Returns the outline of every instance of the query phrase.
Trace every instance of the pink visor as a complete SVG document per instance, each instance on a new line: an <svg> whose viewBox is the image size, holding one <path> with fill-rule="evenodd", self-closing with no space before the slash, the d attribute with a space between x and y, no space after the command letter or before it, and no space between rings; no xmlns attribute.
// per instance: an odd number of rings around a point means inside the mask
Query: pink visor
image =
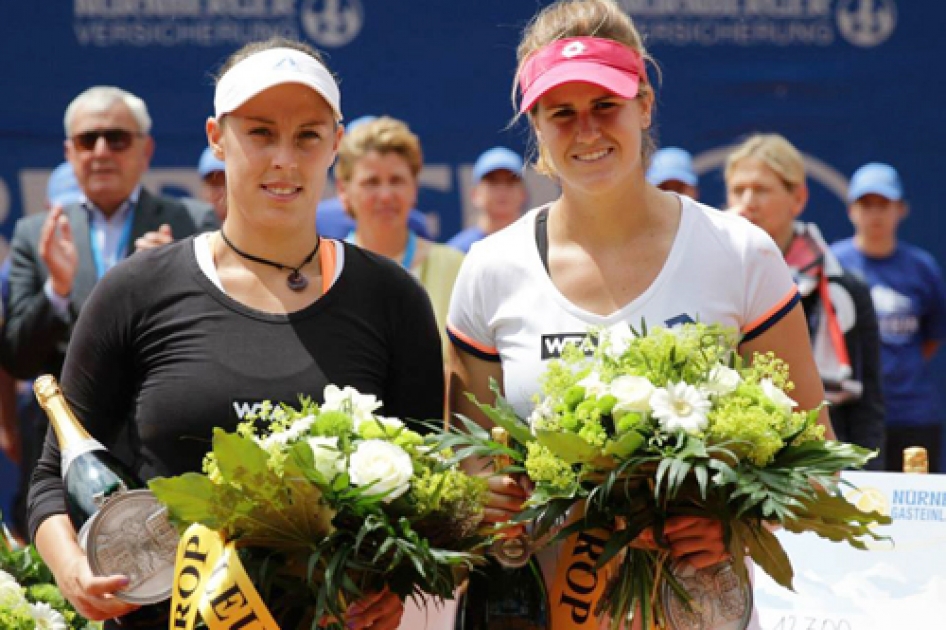
<svg viewBox="0 0 946 630"><path fill-rule="evenodd" d="M637 95L640 80L646 81L642 58L638 52L614 40L591 37L576 37L557 40L531 55L523 66L519 76L519 83L522 94L520 112L524 113L530 110L540 97L552 89L568 82L582 82L597 85L623 98L632 99Z"/></svg>

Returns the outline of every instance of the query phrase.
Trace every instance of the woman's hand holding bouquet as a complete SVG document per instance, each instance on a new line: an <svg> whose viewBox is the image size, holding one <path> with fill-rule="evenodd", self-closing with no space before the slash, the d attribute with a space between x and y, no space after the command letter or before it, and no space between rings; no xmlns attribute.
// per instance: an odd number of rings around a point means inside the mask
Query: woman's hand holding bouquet
<svg viewBox="0 0 946 630"><path fill-rule="evenodd" d="M220 552L218 564L235 565L234 554L248 575L265 610L253 609L283 627L295 627L307 620L321 620L328 626L395 627L404 598L424 594L450 599L466 571L479 561L483 538L476 533L482 517L487 481L464 473L436 446L436 439L408 429L401 420L375 415L381 403L371 396L329 385L321 406L302 398L301 409L266 404L258 416L240 425L236 433L215 430L212 450L205 459L203 474L191 473L168 479L154 479L149 485L157 497L168 506L172 521L184 528L195 523L207 529L195 532L195 541L209 540L207 530L233 553ZM207 601L197 605L205 618L215 612ZM179 551L177 576L188 570ZM209 565L198 570L203 578L217 572ZM182 552L189 539L187 532L182 539Z"/></svg>
<svg viewBox="0 0 946 630"><path fill-rule="evenodd" d="M730 557L729 571L746 583L746 554L783 586L791 588L793 568L768 524L778 524L793 532L811 531L830 540L864 548L863 538L882 538L870 526L890 521L878 513L862 513L840 496L838 472L863 466L875 453L854 445L824 440L817 410L796 411L787 365L772 354L756 355L748 366L738 357L736 333L714 325L686 324L673 329L633 330L626 326L593 332L585 347L569 346L542 377L542 394L525 424L499 394L493 405L476 405L515 439L517 448L504 449L489 440L489 435L468 419L440 444L455 449L458 457L506 452L517 462L510 470L525 472L535 487L514 523L531 522L538 540L564 540L592 532L606 533L594 558L596 569L609 575L608 586L598 600L596 612L610 619L613 629L636 613L645 627L666 625L670 606L684 615L698 616L702 613L674 572L677 560L702 570ZM742 615L752 602L730 606Z"/></svg>

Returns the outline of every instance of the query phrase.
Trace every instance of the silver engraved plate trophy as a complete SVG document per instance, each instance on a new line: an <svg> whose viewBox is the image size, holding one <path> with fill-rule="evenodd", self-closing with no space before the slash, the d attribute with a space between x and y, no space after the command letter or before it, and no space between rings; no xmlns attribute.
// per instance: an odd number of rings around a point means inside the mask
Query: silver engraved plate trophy
<svg viewBox="0 0 946 630"><path fill-rule="evenodd" d="M116 593L117 597L129 603L144 605L159 603L170 598L173 585L175 560L179 537L175 529L168 520L167 511L148 489L115 492L103 500L101 507L83 526L78 535L80 544L86 551L92 571L97 576L120 574L126 575L131 580L126 589Z"/></svg>
<svg viewBox="0 0 946 630"><path fill-rule="evenodd" d="M751 619L753 603L751 585L744 581L734 569L731 559L703 569L697 569L687 563L674 563L670 570L679 583L689 594L691 598L689 605L679 597L667 581L663 584L663 599L666 604L667 621L672 630L746 630Z"/></svg>

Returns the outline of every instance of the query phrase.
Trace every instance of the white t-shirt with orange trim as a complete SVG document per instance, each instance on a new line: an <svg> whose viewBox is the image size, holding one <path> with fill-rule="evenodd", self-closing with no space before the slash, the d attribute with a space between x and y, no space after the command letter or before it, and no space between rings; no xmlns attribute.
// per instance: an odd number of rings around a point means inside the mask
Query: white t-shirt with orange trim
<svg viewBox="0 0 946 630"><path fill-rule="evenodd" d="M739 330L745 341L763 332L785 315L799 299L796 286L778 248L765 232L743 218L723 213L682 196L681 221L667 260L655 280L640 296L609 316L600 316L573 305L553 284L542 262L535 237L535 220L542 208L532 210L508 228L474 244L466 258L454 288L447 326L452 341L459 349L479 357L502 362L505 395L521 417L527 417L547 361L560 355L563 344L582 339L590 327L610 327L623 322L638 329L644 320L649 328L692 322L716 323Z"/></svg>

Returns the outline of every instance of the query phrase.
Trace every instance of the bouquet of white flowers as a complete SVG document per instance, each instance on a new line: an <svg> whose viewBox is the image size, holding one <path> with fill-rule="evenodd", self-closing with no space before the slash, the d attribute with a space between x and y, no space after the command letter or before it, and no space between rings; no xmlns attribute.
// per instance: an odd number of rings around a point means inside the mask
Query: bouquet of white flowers
<svg viewBox="0 0 946 630"><path fill-rule="evenodd" d="M259 415L241 424L235 433L215 430L212 451L205 457L204 472L152 480L148 486L169 509L171 520L183 529L196 522L207 530L189 530L182 536L174 594L183 610L192 604L188 597L204 589L203 603L193 600L203 616L217 614L227 592L227 580L213 578L227 564L237 587L241 582L233 564L244 568L254 588L242 583L243 601L257 602L246 614L268 619L282 628L341 624L347 605L364 593L386 587L403 598L426 593L450 599L467 569L480 560L480 547L486 542L477 534L485 496L485 480L469 476L433 447L435 439L408 429L401 420L375 415L381 404L375 397L331 385L326 388L322 406L302 397L300 409L266 403ZM220 539L216 545L206 534L209 529ZM229 556L220 546L234 549Z"/></svg>
<svg viewBox="0 0 946 630"><path fill-rule="evenodd" d="M456 449L457 457L503 453L512 456L536 486L519 521L532 521L535 536L563 540L584 533L607 532L592 557L598 570L607 568L607 587L601 589L596 612L609 618L614 629L638 611L645 628L667 626L670 607L687 623L700 624L700 603L688 596L688 586L697 582L675 575L668 551L628 546L649 527L660 544L666 519L678 515L702 516L721 520L730 555L729 577L747 583L745 560L747 554L777 582L791 589L793 573L788 557L766 524L778 524L793 532L812 531L825 538L864 548L864 539L881 537L870 525L890 521L878 513L863 513L845 500L839 490L839 471L863 466L875 453L855 445L824 440L817 410L796 411L787 364L771 354L757 354L748 366L738 356L736 333L713 325L688 324L674 328L634 331L628 326L592 332L588 345L567 347L560 360L552 361L542 379L542 392L526 424L498 394L494 405L476 404L498 425L505 427L518 444L518 449L503 449L469 419L440 445ZM752 603L729 601L734 614L743 615ZM584 516L561 527L568 513Z"/></svg>
<svg viewBox="0 0 946 630"><path fill-rule="evenodd" d="M4 528L0 535L0 628L7 630L98 630L102 624L89 621L79 615L59 590L49 569L33 546L18 546Z"/></svg>

